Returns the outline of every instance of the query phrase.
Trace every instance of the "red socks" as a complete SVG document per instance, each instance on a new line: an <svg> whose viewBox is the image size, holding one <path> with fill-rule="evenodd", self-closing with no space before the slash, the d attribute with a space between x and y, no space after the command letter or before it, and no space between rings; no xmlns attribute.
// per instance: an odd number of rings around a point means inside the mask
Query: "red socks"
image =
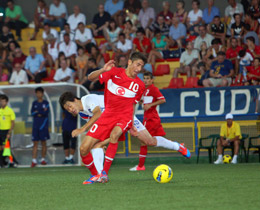
<svg viewBox="0 0 260 210"><path fill-rule="evenodd" d="M144 165L147 153L147 146L141 146L140 149L139 158L139 162L138 166L141 167L145 166Z"/></svg>
<svg viewBox="0 0 260 210"><path fill-rule="evenodd" d="M98 173L94 164L93 158L91 152L90 152L85 156L84 157L82 156L81 155L82 161L85 165L90 171L92 175L97 175Z"/></svg>
<svg viewBox="0 0 260 210"><path fill-rule="evenodd" d="M106 152L105 157L105 159L103 171L105 171L108 175L108 172L110 168L112 163L117 151L118 145L118 143L109 143L109 145Z"/></svg>

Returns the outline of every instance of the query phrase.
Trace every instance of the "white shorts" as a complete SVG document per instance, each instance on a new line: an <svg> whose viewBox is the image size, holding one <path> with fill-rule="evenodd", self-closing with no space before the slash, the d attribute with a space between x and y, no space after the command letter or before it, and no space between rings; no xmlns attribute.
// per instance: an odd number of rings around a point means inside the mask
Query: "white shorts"
<svg viewBox="0 0 260 210"><path fill-rule="evenodd" d="M136 128L138 132L139 132L146 129L144 125L140 122L136 116L134 116L134 125Z"/></svg>

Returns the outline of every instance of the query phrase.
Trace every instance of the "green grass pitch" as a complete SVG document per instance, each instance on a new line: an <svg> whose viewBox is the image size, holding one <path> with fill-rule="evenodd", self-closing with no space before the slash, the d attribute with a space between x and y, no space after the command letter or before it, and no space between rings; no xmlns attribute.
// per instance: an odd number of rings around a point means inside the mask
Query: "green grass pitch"
<svg viewBox="0 0 260 210"><path fill-rule="evenodd" d="M134 165L118 164L114 164L111 169L109 175L110 181L105 184L82 185L83 180L89 177L89 173L87 169L83 167L62 167L36 168L0 169L0 210L15 210L26 209L31 210L44 209L48 210L59 209L92 210L100 209L117 210L134 209L147 210L155 209L159 210L170 209L176 210L177 209L220 209L224 210L229 209L260 209L260 165L256 163L253 164L222 165L204 164L168 164L173 170L173 178L171 182L166 184L160 184L155 182L152 177L152 172L156 165L151 164L147 166L146 171L140 172L129 172L128 168Z"/></svg>

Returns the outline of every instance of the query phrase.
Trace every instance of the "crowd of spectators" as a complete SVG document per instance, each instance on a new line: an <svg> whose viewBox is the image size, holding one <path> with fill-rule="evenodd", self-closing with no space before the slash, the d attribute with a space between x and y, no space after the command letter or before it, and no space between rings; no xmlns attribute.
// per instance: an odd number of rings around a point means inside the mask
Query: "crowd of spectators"
<svg viewBox="0 0 260 210"><path fill-rule="evenodd" d="M0 4L0 25L1 29L0 42L0 80L6 80L6 75L3 75L3 69L7 69L10 84L25 84L32 79L37 83L41 82L43 78L47 77L46 66L55 69L54 81L77 82L92 90L103 89L102 85L95 82L89 82L87 76L90 72L103 66L106 60L104 55L109 51L113 50L113 56L118 66L126 67L129 55L134 51L139 51L148 56L148 63L144 69L151 72L158 59L180 58L180 66L174 70L173 77L179 77L179 73L183 73L190 77L195 77L198 73L202 76L199 83L205 87L220 86L228 86L235 83L241 85L259 84L260 78L260 72L259 68L260 54L259 38L260 10L259 0L243 1L239 3L234 0L226 0L228 4L224 11L224 15L220 16L220 10L214 4L214 0L207 0L207 8L201 8L199 0L192 0L192 10L186 11L184 0L177 0L174 12L170 9L174 7L167 1L162 2L160 12L156 14L155 9L151 7L148 0L107 0L98 5L97 11L92 20L87 23L85 15L81 11L78 5L73 6L73 14L68 14L66 4L60 0L53 0L49 6L44 0L39 0L34 13L34 33L30 40L35 40L40 29L43 29L42 38L44 42L41 52L37 52L35 47L31 45L28 58L22 52L18 41L22 41L21 30L28 26L28 21L24 15L21 7L15 4L13 0L7 0ZM106 41L98 46L94 39L103 35ZM15 29L16 37L10 30ZM25 79L25 71L29 80ZM56 28L60 28L59 33Z"/></svg>

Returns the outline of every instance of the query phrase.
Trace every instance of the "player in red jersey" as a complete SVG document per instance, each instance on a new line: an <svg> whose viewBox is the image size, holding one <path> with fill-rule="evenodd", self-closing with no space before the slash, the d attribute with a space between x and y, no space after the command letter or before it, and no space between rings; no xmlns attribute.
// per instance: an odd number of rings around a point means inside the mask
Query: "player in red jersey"
<svg viewBox="0 0 260 210"><path fill-rule="evenodd" d="M80 151L83 163L87 165L93 162L90 151L96 143L110 138L110 142L106 151L105 158L104 168L101 174L97 174L97 171L93 163L91 171L93 176L92 181L96 182L99 178L103 183L108 181L108 177L107 175L117 150L118 146L118 140L120 136L129 130L132 126L133 121L135 104L139 101L145 88L144 83L136 76L142 69L146 62L146 58L143 54L136 52L131 55L129 60L127 69L118 68L114 67L114 61L110 61L101 69L91 73L89 76L89 80L93 80L99 77L100 84L105 83L105 94L106 92L105 105L106 109L101 116L93 125L88 132L86 137L80 147Z"/></svg>
<svg viewBox="0 0 260 210"><path fill-rule="evenodd" d="M232 63L234 67L236 74L238 73L238 61L237 59L239 51L243 49L242 47L238 45L238 42L236 38L234 37L232 37L231 40L231 47L227 49L226 54L226 58L230 60Z"/></svg>
<svg viewBox="0 0 260 210"><path fill-rule="evenodd" d="M153 137L154 138L155 138L157 142L164 142L164 144L167 144L168 148L178 151L187 158L190 158L191 155L188 149L183 146L183 144L179 144L178 142L173 142L168 140L161 136L165 136L166 134L161 124L161 122L160 118L156 109L157 105L159 105L165 103L166 101L164 97L157 87L154 86L153 81L153 74L149 72L145 72L144 75L144 81L146 88L144 92L143 98L144 118L143 123L146 128ZM147 153L147 145L143 144L141 144L139 156L139 164L136 166L130 169L130 171L138 171L145 170L145 166L144 165Z"/></svg>
<svg viewBox="0 0 260 210"><path fill-rule="evenodd" d="M255 85L259 85L260 83L260 58L258 57L257 57L254 59L253 66L250 66L246 67L248 71L247 76L248 80L247 83L244 84L247 85L251 84Z"/></svg>

